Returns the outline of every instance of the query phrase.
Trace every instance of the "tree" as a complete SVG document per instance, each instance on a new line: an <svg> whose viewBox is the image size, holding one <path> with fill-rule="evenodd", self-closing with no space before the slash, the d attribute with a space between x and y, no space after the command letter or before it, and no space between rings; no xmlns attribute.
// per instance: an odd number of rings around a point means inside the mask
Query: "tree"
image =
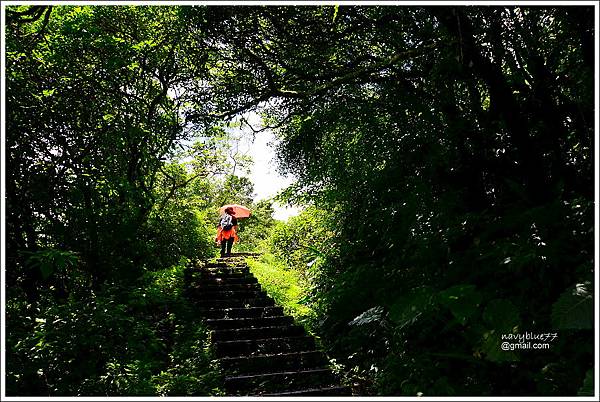
<svg viewBox="0 0 600 402"><path fill-rule="evenodd" d="M192 172L172 166L177 144L194 136L218 137L221 133L210 124L200 125L185 121L185 80L201 80L207 71L201 61L207 51L190 39L187 26L180 16L181 9L164 7L64 7L20 6L7 8L6 54L7 260L6 313L7 329L7 392L12 395L88 395L214 392L217 386L204 343L206 332L183 297L178 297L185 258L208 254L208 243L201 211L191 208L176 192L195 175L202 176L216 168L213 155L197 152ZM177 247L169 247L171 240L177 238ZM170 361L178 360L177 368L170 367ZM178 331L184 321L187 328Z"/></svg>
<svg viewBox="0 0 600 402"><path fill-rule="evenodd" d="M159 170L177 142L191 135L199 129L186 123L180 118L186 104L174 94L184 90L181 83L189 79L200 79L205 73L204 65L194 63L205 56L205 50L193 45L177 8L150 7L60 7L52 10L51 18L27 24L18 19L9 19L7 35L7 202L7 221L12 250L35 251L41 247L58 247L80 253L87 270L98 284L112 275L106 266L118 269L125 264L133 279L140 271L143 255L135 240L154 206L153 193ZM26 274L29 294L34 294L39 275L32 272ZM23 265L23 259L12 252L8 259L13 266ZM123 257L115 250L131 249L131 255ZM12 14L28 13L18 8ZM182 53L195 60L179 57Z"/></svg>

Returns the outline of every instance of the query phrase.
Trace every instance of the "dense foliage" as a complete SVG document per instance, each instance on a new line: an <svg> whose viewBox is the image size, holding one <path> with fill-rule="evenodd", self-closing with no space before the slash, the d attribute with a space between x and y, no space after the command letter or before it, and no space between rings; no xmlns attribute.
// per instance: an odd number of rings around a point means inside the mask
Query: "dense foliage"
<svg viewBox="0 0 600 402"><path fill-rule="evenodd" d="M186 260L170 268L145 274L134 287L108 285L89 293L89 289L79 289L65 301L58 303L48 297L36 317L32 316L31 307L9 300L6 320L11 324L8 332L7 375L7 395L33 396L50 395L211 395L219 394L221 385L220 373L213 364L206 329L195 309L183 294L183 272Z"/></svg>
<svg viewBox="0 0 600 402"><path fill-rule="evenodd" d="M225 197L251 194L252 186L231 169L231 164L245 165L227 157L230 143L222 127L187 123L183 117L186 106L184 96L174 96L186 79L202 77L206 69L195 62L200 56L191 45L179 9L164 7L22 7L7 8L6 55L7 118L6 125L7 230L6 247L7 394L12 395L202 395L218 393L219 381L211 363L205 329L183 293L182 259L211 256L217 208ZM194 59L181 59L180 53Z"/></svg>
<svg viewBox="0 0 600 402"><path fill-rule="evenodd" d="M589 395L593 377L594 48L593 7L554 7L74 7L24 6L7 8L6 75L7 390L13 394L145 394L218 393L202 341L202 325L189 317L186 301L174 292L168 302L159 297L143 302L162 271L176 279L181 259L210 255L216 207L226 202L251 203L253 184L236 173L249 162L229 150L227 122L249 125L246 112L262 113L266 126L279 134L278 154L282 171L299 178L280 198L309 207L286 225L273 223L271 203L252 204L255 214L240 234L251 248L263 241L292 274L278 276L284 283L296 278L309 289L295 292L309 310L308 323L348 375L362 385L358 392L388 395ZM501 334L558 333L547 351L501 351ZM97 355L97 361L80 362L82 353Z"/></svg>

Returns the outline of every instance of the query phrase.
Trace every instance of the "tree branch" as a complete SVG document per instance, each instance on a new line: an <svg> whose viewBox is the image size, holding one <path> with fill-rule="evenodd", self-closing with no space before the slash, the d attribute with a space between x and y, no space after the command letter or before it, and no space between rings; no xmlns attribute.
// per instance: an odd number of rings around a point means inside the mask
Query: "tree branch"
<svg viewBox="0 0 600 402"><path fill-rule="evenodd" d="M261 95L249 102L232 110L219 114L212 115L212 117L221 118L229 118L242 112L248 110L273 97L295 99L304 99L321 94L331 89L336 88L342 85L353 82L362 77L366 81L374 75L409 57L421 55L424 52L431 51L437 47L437 43L430 43L419 48L397 53L388 59L373 64L337 77L332 80L328 83L305 91L290 90L276 87L272 78L267 91ZM264 62L255 55L253 56L260 60L259 64L265 66Z"/></svg>
<svg viewBox="0 0 600 402"><path fill-rule="evenodd" d="M190 183L194 180L200 177L208 177L208 172L201 172L191 177L182 183L178 184L176 179L167 173L161 166L159 169L166 177L172 181L172 186L169 192L165 198L161 202L158 207L158 212L160 212L166 207L166 203L170 200L178 189L186 187Z"/></svg>
<svg viewBox="0 0 600 402"><path fill-rule="evenodd" d="M26 23L31 23L36 21L41 18L47 8L51 8L53 6L32 6L26 10L18 12L19 11L6 10L6 16L7 22Z"/></svg>

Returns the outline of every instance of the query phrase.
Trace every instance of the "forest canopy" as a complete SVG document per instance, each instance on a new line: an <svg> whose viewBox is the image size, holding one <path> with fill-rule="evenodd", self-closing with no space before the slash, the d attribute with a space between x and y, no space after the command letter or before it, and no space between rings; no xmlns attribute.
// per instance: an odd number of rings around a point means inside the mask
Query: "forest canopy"
<svg viewBox="0 0 600 402"><path fill-rule="evenodd" d="M225 203L249 203L256 212L245 228L248 247L273 254L282 267L302 277L304 305L311 309L306 323L360 394L374 395L593 395L594 359L594 89L594 6L459 6L22 6L5 7L6 199L6 347L7 395L219 395L219 380L206 349L206 330L181 292L184 267L188 260L212 256L216 208ZM231 154L229 127L242 124L258 136L270 129L278 137L277 157L281 173L298 178L277 200L305 207L304 213L286 223L275 223L270 202L253 203L253 183L238 172L251 161ZM549 350L521 353L499 349L502 334L557 333ZM249 124L249 113L262 116L260 127ZM95 357L88 362L77 358L85 353Z"/></svg>

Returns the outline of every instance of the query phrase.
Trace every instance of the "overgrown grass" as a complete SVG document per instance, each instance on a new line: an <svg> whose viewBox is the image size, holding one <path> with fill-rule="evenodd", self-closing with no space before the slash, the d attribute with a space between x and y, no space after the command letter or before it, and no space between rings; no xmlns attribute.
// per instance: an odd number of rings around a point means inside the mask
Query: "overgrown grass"
<svg viewBox="0 0 600 402"><path fill-rule="evenodd" d="M296 321L304 326L308 332L313 333L311 329L316 316L315 311L310 308L308 304L309 300L309 288L303 279L301 274L295 270L288 268L283 264L271 253L266 252L258 259L248 259L247 261L251 271L257 278L264 290L275 300L277 304L283 307L285 313L293 316Z"/></svg>

